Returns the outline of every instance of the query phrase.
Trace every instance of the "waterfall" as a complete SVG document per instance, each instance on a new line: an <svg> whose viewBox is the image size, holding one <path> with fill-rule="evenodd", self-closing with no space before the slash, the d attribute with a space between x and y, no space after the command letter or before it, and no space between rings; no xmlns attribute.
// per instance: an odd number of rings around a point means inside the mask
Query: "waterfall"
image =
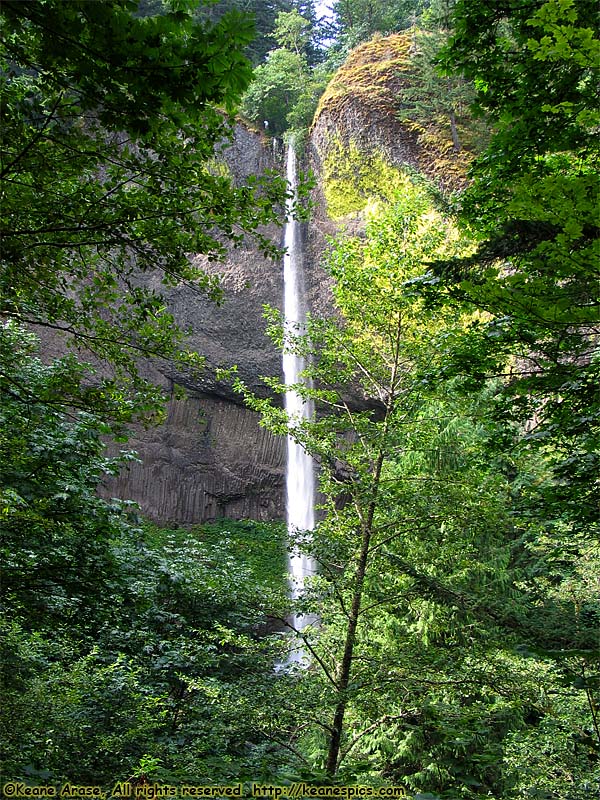
<svg viewBox="0 0 600 800"><path fill-rule="evenodd" d="M303 300L303 271L299 224L292 216L297 197L296 155L291 142L287 153L287 180L293 196L286 201L286 219L284 243L286 250L284 257L284 326L291 335L305 332L306 312ZM289 435L287 445L286 495L287 524L289 536L293 537L295 531L311 531L314 527L314 507L315 503L314 466L311 456ZM292 601L302 594L306 577L315 573L315 564L311 558L294 548L289 558L289 572ZM285 396L285 408L291 425L313 414L313 403L302 398L293 389L287 389ZM285 385L290 386L301 382L301 373L305 368L305 358L290 352L288 347L284 347L283 366ZM310 615L294 615L291 622L296 629L301 630L315 620ZM291 651L288 657L288 663L299 663L307 660L303 649Z"/></svg>

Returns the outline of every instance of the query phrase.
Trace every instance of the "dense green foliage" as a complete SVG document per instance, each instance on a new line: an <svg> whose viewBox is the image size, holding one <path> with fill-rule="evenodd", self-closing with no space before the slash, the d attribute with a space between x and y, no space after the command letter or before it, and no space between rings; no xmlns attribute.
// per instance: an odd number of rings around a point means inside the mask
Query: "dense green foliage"
<svg viewBox="0 0 600 800"><path fill-rule="evenodd" d="M476 164L474 184L462 199L463 217L479 240L476 253L468 259L445 264L425 279L429 286L440 285L450 303L465 301L490 315L472 329L456 349L449 348L446 375L470 369L472 376L510 371L505 387L504 414L529 425L522 445L552 465L554 480L539 499L549 524L568 524L574 533L588 535L597 530L598 510L597 486L600 411L598 390L599 276L597 181L597 84L598 49L593 3L552 0L532 8L511 3L508 14L499 15L495 4L458 4L456 12L457 32L446 55L448 65L457 64L479 87L478 103L493 118L496 129L486 155ZM473 60L472 52L480 52L483 57Z"/></svg>
<svg viewBox="0 0 600 800"><path fill-rule="evenodd" d="M454 150L459 152L464 144L458 128L462 125L472 143L477 130L476 121L468 112L474 93L472 84L459 75L451 74L442 75L436 62L441 49L447 42L452 29L451 0L435 0L421 17L419 28L414 31L414 53L411 58L411 81L401 95L400 119L415 121L425 128L430 127L449 128Z"/></svg>
<svg viewBox="0 0 600 800"><path fill-rule="evenodd" d="M420 799L584 800L600 790L599 404L597 18L591 0L437 0L431 3L343 0L334 3L331 56L321 65L314 3L225 0L202 8L192 1L2 2L3 27L2 270L0 277L0 640L2 776L38 783L112 784L129 779L196 784L304 780L320 783L398 784ZM284 665L289 642L282 525L224 520L183 532L144 523L132 503L99 498L100 483L136 456L126 452L107 458L104 441L114 424L159 410L158 394L136 374L137 355L169 356L194 367L160 291L144 287L138 273L156 269L167 286L189 281L218 299L219 287L189 264L190 252L218 259L246 233L272 251L257 231L272 215L282 182L238 186L214 164L215 149L231 133L230 113L242 96L245 115L275 135L308 128L318 95L339 55L366 37L411 26L427 4L426 32L414 37L414 80L398 112L420 125L430 114L450 125L471 98L491 131L491 141L474 165L472 185L453 203L383 160L337 144L324 168L324 190L335 217L360 212L365 228L331 242L325 265L334 280L335 315L310 319L307 334L290 339L277 312L269 312L271 334L279 346L299 348L309 357L302 393L316 401L317 413L310 421L288 420L278 400L285 388L267 375L272 400L245 395L272 431L297 438L318 461L321 501L318 529L296 541L320 566L295 609L319 620L296 634L311 659L307 670ZM25 325L61 329L90 350L87 364L71 354L43 364L35 335ZM241 11L254 12L259 37L251 43L251 24ZM257 65L253 84L244 48Z"/></svg>
<svg viewBox="0 0 600 800"><path fill-rule="evenodd" d="M296 734L312 766L344 779L383 780L443 798L549 796L583 798L598 784L597 648L599 603L592 576L598 568L599 548L584 537L574 537L567 517L545 524L539 515L540 501L552 485L552 463L518 447L524 431L503 417L502 381L494 380L475 392L469 375L440 381L451 343L461 342L477 318L456 307L432 307L409 290L426 262L465 251L456 231L435 211L427 194L401 179L390 204L371 204L365 237L341 239L329 259L341 321L312 320L307 335L291 345L311 354L310 388L298 388L318 403L315 421L292 424L292 434L319 459L324 518L310 538L302 536L301 543L318 561L320 571L299 607L319 615L320 625L301 633L314 664L303 682L313 691L312 703L320 709L321 726ZM248 398L276 433L289 430L285 413L266 401ZM272 333L283 345L283 331L275 314Z"/></svg>
<svg viewBox="0 0 600 800"><path fill-rule="evenodd" d="M139 279L143 271L156 270L155 286L187 283L219 300L219 287L189 261L191 252L218 259L248 232L269 253L274 246L255 232L262 223L276 219L272 199L280 197L280 180L239 185L214 166L215 148L227 143L232 131L232 112L252 73L242 50L252 37L252 24L243 14L224 15L214 27L194 17L195 3L143 4L122 0L98 3L43 1L2 4L2 256L0 280L0 389L2 601L2 776L16 778L100 783L152 771L168 780L228 779L246 764L253 774L267 760L241 697L267 695L277 651L257 638L265 611L282 587L277 560L267 578L256 557L244 568L237 541L267 534L272 554L280 533L264 534L261 526L220 526L218 543L202 543L199 533L163 532L142 526L128 503L100 500L96 491L104 474L114 474L130 456L106 459L104 439L120 422L161 412L159 392L137 374L138 357L172 357L186 368L199 366L201 357L184 349L182 337L159 289ZM37 342L24 325L65 332L85 351L44 364L36 355ZM236 718L251 726L243 735Z"/></svg>
<svg viewBox="0 0 600 800"><path fill-rule="evenodd" d="M313 0L217 0L211 3L199 5L195 12L198 17L214 22L220 19L226 14L232 11L242 12L253 20L255 26L256 34L253 40L245 50L255 65L260 64L273 46L277 38L275 30L275 23L280 13L287 14L296 13L306 19L310 27L309 36L306 46L311 62L318 57L320 32Z"/></svg>
<svg viewBox="0 0 600 800"><path fill-rule="evenodd" d="M409 28L416 23L420 14L428 5L427 0L368 0L336 0L332 3L333 17L333 31L338 41L338 45L345 49L356 45L371 38L375 33L386 34Z"/></svg>
<svg viewBox="0 0 600 800"><path fill-rule="evenodd" d="M242 110L248 118L273 136L280 136L289 129L296 137L304 135L312 120L320 96L331 74L327 64L314 64L312 44L313 28L310 20L295 10L291 12L282 12L278 15L273 34L279 46L267 53L264 63L256 68L253 82L243 97Z"/></svg>
<svg viewBox="0 0 600 800"><path fill-rule="evenodd" d="M98 499L97 483L119 464L103 457L102 423L89 412L67 413L48 402L60 383L75 384L80 377L69 359L44 367L34 355L35 341L7 328L13 351L11 393L2 393L2 489L0 513L0 546L3 565L0 614L3 705L1 714L3 778L110 785L133 776L142 766L155 779L172 781L226 781L259 776L266 763L276 768L280 759L265 750L259 724L268 719L274 661L281 649L262 634L266 612L283 606L285 561L281 526L225 521L191 531L161 530L142 523L126 503ZM20 388L26 381L36 398L24 397Z"/></svg>
<svg viewBox="0 0 600 800"><path fill-rule="evenodd" d="M252 37L251 23L240 14L225 15L213 28L194 20L189 3L177 4L177 10L153 16L135 17L136 2L123 0L99 3L39 1L2 4L3 52L0 75L2 86L2 177L0 312L22 323L37 324L63 331L112 366L116 383L105 373L103 397L127 395L127 382L134 381L138 414L146 409L140 392L145 391L148 405L156 400L156 392L135 377L138 354L176 357L187 366L199 365L199 357L182 349L182 335L166 307L160 287L186 282L219 299L218 284L190 262L189 253L204 253L213 260L223 257L227 241L237 243L273 217L272 200L279 184L273 179L259 192L255 181L239 186L210 166L217 144L226 142L232 126L228 116L251 78L250 66L240 50ZM159 289L139 280L140 272L157 270ZM272 252L272 244L258 236L261 247Z"/></svg>

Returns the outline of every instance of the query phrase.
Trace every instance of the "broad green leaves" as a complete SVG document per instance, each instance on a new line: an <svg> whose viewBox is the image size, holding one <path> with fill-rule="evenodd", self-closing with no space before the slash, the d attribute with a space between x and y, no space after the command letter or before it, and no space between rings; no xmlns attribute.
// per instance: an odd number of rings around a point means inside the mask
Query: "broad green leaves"
<svg viewBox="0 0 600 800"><path fill-rule="evenodd" d="M106 459L102 438L108 427L95 415L62 406L57 400L72 395L85 370L68 358L44 367L35 357L33 338L8 325L0 342L13 353L10 381L0 374L0 548L2 559L0 642L3 700L0 722L3 744L3 776L37 782L113 785L130 778L140 763L152 766L155 779L170 782L226 782L258 777L260 769L276 771L283 759L276 744L265 752L263 730L274 729L272 698L287 685L287 678L274 676L273 663L283 650L277 641L264 637L266 614L279 612L285 600L284 551L280 526L228 522L192 531L166 531L143 524L130 504L99 498L97 489L104 476L117 470L130 456Z"/></svg>
<svg viewBox="0 0 600 800"><path fill-rule="evenodd" d="M466 301L490 314L489 323L481 327L480 353L487 352L487 371L497 353L496 372L503 372L506 353L514 355L505 391L510 414L536 429L530 447L542 442L554 466L557 491L549 516L572 512L574 523L594 532L598 506L593 474L597 460L598 434L598 395L587 390L597 379L597 343L600 330L597 177L598 142L594 124L597 107L596 8L584 0L553 0L528 6L510 2L503 12L493 3L472 3L467 0L456 4L456 34L446 53L447 62L481 85L477 103L496 121L491 144L474 166L474 183L462 199L463 217L481 243L474 257L447 264L437 272L454 299ZM568 474L579 475L572 485L573 499L568 501ZM580 494L586 479L589 487Z"/></svg>
<svg viewBox="0 0 600 800"><path fill-rule="evenodd" d="M2 201L0 223L3 242L0 308L4 314L23 323L42 324L63 332L111 366L124 395L137 390L142 414L156 402L156 392L138 376L137 363L140 355L177 359L188 367L201 365L201 359L185 351L183 336L163 300L164 287L186 282L218 301L219 286L190 261L190 255L201 253L214 260L224 257L228 244L238 245L246 234L255 235L260 248L271 254L275 248L256 229L275 218L273 202L281 187L275 180L261 190L257 179L240 186L209 167L218 143L221 147L231 135L231 113L252 75L241 50L252 34L250 22L239 14L224 16L214 27L194 21L188 5L160 15L136 17L134 4L118 0L104 3L6 2L1 12L4 29L4 58L1 76L3 98ZM140 275L155 270L159 280L149 281ZM107 380L106 393L115 387Z"/></svg>

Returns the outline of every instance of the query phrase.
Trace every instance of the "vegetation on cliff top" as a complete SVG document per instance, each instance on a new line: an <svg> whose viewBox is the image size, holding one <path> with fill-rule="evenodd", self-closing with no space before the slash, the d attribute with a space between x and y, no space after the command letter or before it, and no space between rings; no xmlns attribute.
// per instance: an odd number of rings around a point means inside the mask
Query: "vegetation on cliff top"
<svg viewBox="0 0 600 800"><path fill-rule="evenodd" d="M361 148L365 162L372 158L390 161L392 157L389 151L392 145L398 149L401 140L407 165L427 176L446 190L456 190L466 185L468 168L473 158L473 136L469 132L471 120L466 107L451 117L445 110L434 110L435 101L431 99L426 112L414 114L411 99L418 95L424 102L423 74L429 62L421 53L419 31L414 31L385 37L377 36L352 50L346 62L334 75L320 99L313 123L316 132L322 126L324 133L318 141L320 159L333 165L339 154L339 140L343 141L346 150ZM379 132L366 141L363 130L370 124ZM456 147L456 136L463 145Z"/></svg>
<svg viewBox="0 0 600 800"><path fill-rule="evenodd" d="M389 114L394 115L398 91L409 68L409 57L411 42L411 34L397 34L386 37L378 36L354 49L334 76L320 100L315 117L315 122L326 106L333 114L339 113L346 102L356 102L379 111L382 115Z"/></svg>

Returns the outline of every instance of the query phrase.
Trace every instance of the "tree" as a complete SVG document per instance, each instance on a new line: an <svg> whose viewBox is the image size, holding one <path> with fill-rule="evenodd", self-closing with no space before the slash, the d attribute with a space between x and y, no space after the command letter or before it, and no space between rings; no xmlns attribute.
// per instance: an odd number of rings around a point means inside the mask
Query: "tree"
<svg viewBox="0 0 600 800"><path fill-rule="evenodd" d="M333 4L333 11L335 19L336 35L348 47L353 47L363 41L370 39L374 33L386 34L411 27L415 22L424 5L420 0L404 0L400 3L387 0L337 0Z"/></svg>
<svg viewBox="0 0 600 800"><path fill-rule="evenodd" d="M311 23L295 10L287 13L283 12L278 15L274 31L274 37L280 46L295 53L299 56L305 54L306 48L310 39L310 31Z"/></svg>
<svg viewBox="0 0 600 800"><path fill-rule="evenodd" d="M428 316L404 286L433 254L458 245L425 194L405 181L389 210L373 210L365 241L350 240L333 251L330 261L338 304L343 316L343 330L326 328L325 338L317 325L310 330L317 364L310 374L317 388L316 397L334 412L316 423L305 439L322 460L321 488L326 497L327 517L316 532L313 547L324 575L314 591L334 600L321 606L328 626L313 648L327 665L333 707L324 769L330 774L361 759L378 742L389 741L388 770L393 762L408 728L427 725L417 708L429 694L425 683L443 669L448 680L464 656L450 658L445 646L468 649L483 646L476 635L461 642L458 619L486 606L485 593L496 594L505 578L507 548L501 498L508 488L500 473L482 467L484 433L475 416L483 410L457 403L450 388L432 389L425 376L435 358L436 342L449 335L459 321L443 314ZM395 768L396 777L413 789L459 788L464 780L465 759L450 765L444 746L434 747L435 736L429 746L422 746L417 768ZM362 412L340 397L335 382L340 379L375 401L375 410ZM424 677L424 685L413 679L409 695L400 703L397 695L408 675ZM479 780L487 779L489 763L482 758L481 770L470 773ZM445 774L440 785L428 771L435 766ZM490 642L496 641L489 619L486 631ZM484 532L492 528L499 534L490 541ZM465 561L456 557L459 550L471 554ZM381 705L369 698L385 696ZM494 593L490 576L499 581ZM493 736L484 746L494 749ZM387 763L381 752L379 764Z"/></svg>
<svg viewBox="0 0 600 800"><path fill-rule="evenodd" d="M295 10L287 13L282 12L278 15L274 31L279 47L269 52L264 63L256 68L254 81L244 95L242 109L248 118L264 127L270 135L280 136L288 130L293 131L298 139L304 136L312 120L318 100L329 78L328 71L319 65L310 66L312 28L310 22Z"/></svg>
<svg viewBox="0 0 600 800"><path fill-rule="evenodd" d="M443 0L431 4L421 17L419 29L414 30L414 52L411 58L411 82L402 92L400 115L401 119L414 120L423 127L434 125L443 128L449 127L454 150L459 151L463 148L458 126L467 113L469 105L473 98L473 88L465 79L457 75L442 75L436 61L438 54L450 37L452 24L451 17L452 0ZM475 127L475 121L469 118L467 129Z"/></svg>
<svg viewBox="0 0 600 800"><path fill-rule="evenodd" d="M262 64L277 39L274 30L274 24L279 14L298 14L309 23L311 33L305 50L311 65L320 61L322 57L320 42L321 32L313 0L244 0L218 0L208 5L200 5L194 13L200 18L214 22L230 11L235 10L251 16L255 25L256 35L250 44L246 47L245 52L255 66Z"/></svg>
<svg viewBox="0 0 600 800"><path fill-rule="evenodd" d="M85 395L85 389L79 390L86 370L72 355L43 366L36 353L38 342L33 334L20 331L12 322L2 324L0 360L3 368L0 378L0 446L2 454L0 485L2 547L4 552L2 593L16 618L29 627L39 625L64 630L77 618L81 638L93 635L110 613L110 606L103 599L114 566L106 544L120 534L125 518L122 506L103 501L95 495L96 486L105 475L116 473L127 458L110 459L103 456L102 434L109 430L97 417L85 411L66 410L63 404ZM96 598L94 623L89 616L90 595Z"/></svg>
<svg viewBox="0 0 600 800"><path fill-rule="evenodd" d="M275 770L286 758L275 746L268 752L257 719L264 723L274 714L270 701L285 679L276 677L271 666L282 650L274 640L258 636L267 610L280 607L285 587L281 528L257 523L226 523L195 531L167 531L143 523L132 504L97 497L98 484L132 455L105 458L102 437L108 426L88 410L66 409L53 398L77 395L86 368L70 356L45 365L38 359L36 337L6 322L1 339L3 363L10 367L10 377L0 376L0 553L3 565L0 592L0 673L3 700L0 721L4 778L32 782L65 781L111 785L131 777L140 764L151 765L157 781L229 781L263 767Z"/></svg>
<svg viewBox="0 0 600 800"><path fill-rule="evenodd" d="M3 96L2 205L1 230L2 240L1 313L24 324L39 324L66 332L93 353L112 364L115 380L105 379L103 393L127 396L127 383L135 382L140 411L156 406L156 393L137 376L136 363L139 354L175 358L192 367L200 358L182 349L182 335L166 308L161 292L139 278L142 272L159 270L164 286L187 282L219 299L218 285L190 263L190 253L203 253L216 260L224 255L226 241L235 243L274 216L271 203L276 183L258 192L255 185L236 186L210 165L216 147L224 144L231 132L230 113L251 78L250 66L240 51L252 36L252 25L241 14L229 13L212 27L195 21L187 2L162 15L138 17L132 0L112 0L106 3L68 2L7 2L1 8L4 31L4 57L1 76ZM273 246L258 235L260 246L272 253Z"/></svg>
<svg viewBox="0 0 600 800"><path fill-rule="evenodd" d="M597 383L600 318L597 293L598 251L597 178L594 165L598 153L596 80L598 45L593 4L571 0L552 0L531 5L459 2L455 9L456 33L444 57L447 67L460 69L478 87L477 104L490 117L495 129L490 145L475 167L473 185L462 199L463 217L479 237L478 250L472 257L440 267L436 272L453 301L464 300L491 315L472 329L462 351L448 354L448 367L467 372L475 350L483 354L489 371L502 372L507 353L514 356L506 382L506 413L530 424L527 446L539 445L554 461L555 485L544 497L557 516L568 511L574 524L594 527L597 513L596 483L599 401L593 386ZM424 278L430 288L438 278Z"/></svg>
<svg viewBox="0 0 600 800"><path fill-rule="evenodd" d="M137 374L139 357L177 358L178 366L196 367L200 356L187 351L162 295L142 273L152 271L166 286L187 282L219 299L219 286L195 267L188 256L198 252L217 260L246 234L254 235L267 253L275 249L255 231L276 216L272 207L278 181L236 183L219 170L218 153L232 133L232 112L251 75L241 50L252 34L247 18L230 14L213 26L194 20L191 3L177 3L166 13L143 16L134 1L92 2L8 2L0 9L5 44L1 69L3 114L0 305L4 323L0 328L0 546L3 562L1 612L3 773L20 780L92 783L126 779L149 768L169 781L198 779L198 764L211 753L210 777L230 777L232 756L239 757L235 768L251 770L255 751L245 758L253 735L241 720L250 720L236 678L249 674L248 695L269 694L254 668L260 661L269 685L275 653L267 642L255 642L259 594L243 602L244 587L263 585L246 571L234 568L232 554L199 545L195 534L165 535L143 527L129 504L99 499L97 489L105 474L114 474L128 457L106 459L104 439L119 423L158 411L160 394ZM37 356L35 339L26 325L69 333L79 351L45 365ZM217 662L226 663L218 688L214 681ZM189 745L181 756L181 735Z"/></svg>
<svg viewBox="0 0 600 800"><path fill-rule="evenodd" d="M475 83L479 111L486 114L494 129L490 144L475 166L473 184L461 199L462 217L479 241L474 255L439 264L423 277L421 285L433 303L448 302L484 312L484 316L447 347L443 376L469 375L473 389L495 375L502 379L496 415L520 425L511 457L515 466L515 514L522 539L514 558L523 571L522 584L533 601L538 630L536 655L553 664L563 686L577 687L587 695L592 736L598 740L597 679L597 596L587 578L587 564L597 557L598 519L598 447L600 431L598 336L600 332L598 293L597 135L597 80L598 50L596 11L589 2L554 1L529 4L456 3L456 32L442 60L446 69L457 69ZM538 459L541 471L516 468L522 457Z"/></svg>
<svg viewBox="0 0 600 800"><path fill-rule="evenodd" d="M247 398L273 431L294 436L320 462L321 519L314 533L300 533L299 545L318 561L318 571L295 611L319 616L319 623L296 631L313 663L302 680L303 723L288 730L288 738L305 757L315 780L388 780L416 791L438 792L440 797L518 797L520 792L546 787L527 772L514 776L534 756L539 769L552 774L552 762L532 744L535 726L543 719L544 729L563 737L558 759L565 774L592 781L594 712L582 687L574 685L580 666L547 656L552 641L570 648L572 656L590 649L596 632L565 597L532 585L533 570L546 571L545 555L528 553L536 528L519 489L547 480L546 465L535 466L524 455L510 459L520 430L496 416L501 385L497 380L475 392L468 377L439 381L449 342L460 340L471 319L461 308L429 308L413 287L425 262L465 247L454 228L434 209L426 192L399 178L400 188L388 207L381 201L368 204L366 234L339 240L328 257L339 317L334 320L311 319L307 335L288 342L277 314L272 315L272 333L278 343L307 355L306 383L294 388L317 403L315 420L288 420L283 410L263 399ZM570 576L580 601L595 608L592 588L578 571L587 563L582 560ZM564 703L559 712L539 696L540 682L548 692L559 692ZM565 729L578 714L583 720L585 744ZM553 790L569 785L555 776ZM510 753L511 769L505 768L505 753ZM284 391L273 379L270 388Z"/></svg>
<svg viewBox="0 0 600 800"><path fill-rule="evenodd" d="M265 128L272 136L281 136L288 127L288 115L292 110L302 91L303 82L307 73L307 65L303 56L284 48L278 48L269 53L265 62L255 70L255 79L244 97L242 110L249 118Z"/></svg>
<svg viewBox="0 0 600 800"><path fill-rule="evenodd" d="M256 35L246 47L245 52L255 66L259 65L273 46L273 25L275 20L280 12L290 12L293 4L287 0L233 0L218 0L210 4L201 4L196 8L194 13L199 19L208 20L212 23L217 22L225 15L232 11L240 12L252 18L255 26Z"/></svg>

